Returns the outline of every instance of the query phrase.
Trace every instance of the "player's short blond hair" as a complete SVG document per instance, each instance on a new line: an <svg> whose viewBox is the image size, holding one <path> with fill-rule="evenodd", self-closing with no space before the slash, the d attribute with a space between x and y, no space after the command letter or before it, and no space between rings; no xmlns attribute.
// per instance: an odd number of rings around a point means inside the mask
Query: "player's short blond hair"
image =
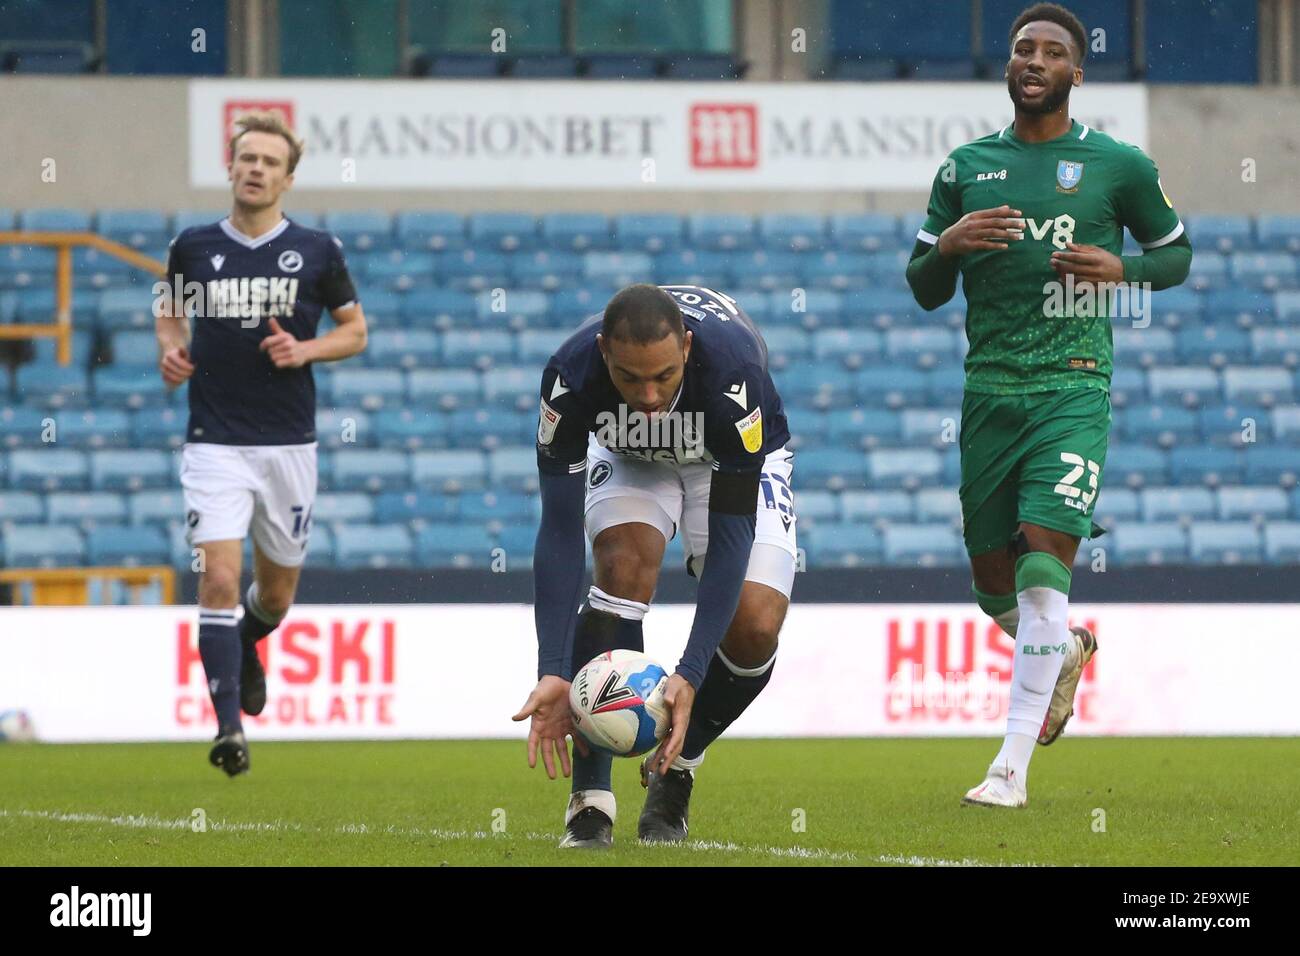
<svg viewBox="0 0 1300 956"><path fill-rule="evenodd" d="M242 115L235 122L235 132L229 143L229 154L233 163L237 141L246 132L260 132L278 135L284 138L289 146L288 174L292 175L301 158L304 148L303 142L296 137L293 131L285 122L281 115L271 112L260 112Z"/></svg>

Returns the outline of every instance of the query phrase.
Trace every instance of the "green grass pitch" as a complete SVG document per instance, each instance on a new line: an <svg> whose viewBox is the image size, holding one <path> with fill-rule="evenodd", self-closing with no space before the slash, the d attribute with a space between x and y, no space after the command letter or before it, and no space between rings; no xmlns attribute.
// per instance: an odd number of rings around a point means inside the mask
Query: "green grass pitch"
<svg viewBox="0 0 1300 956"><path fill-rule="evenodd" d="M979 780L997 745L991 739L737 740L716 743L696 780L690 841L682 847L645 847L634 840L642 796L634 760L617 761L614 782L620 805L614 851L598 854L556 850L568 786L526 766L523 743L498 741L425 741L322 743L252 742L252 773L231 781L207 764L206 744L76 745L0 745L0 865L684 865L1294 865L1300 856L1300 739L1066 739L1049 749L1039 748L1031 768L1029 807L1018 811L963 807L959 797Z"/></svg>

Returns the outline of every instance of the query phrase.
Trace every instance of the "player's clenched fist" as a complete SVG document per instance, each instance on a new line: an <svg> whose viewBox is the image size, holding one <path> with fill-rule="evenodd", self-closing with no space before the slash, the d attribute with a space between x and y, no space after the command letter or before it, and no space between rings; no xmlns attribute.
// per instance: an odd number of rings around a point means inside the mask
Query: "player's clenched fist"
<svg viewBox="0 0 1300 956"><path fill-rule="evenodd" d="M1007 249L1009 242L1023 239L1025 224L1021 211L1004 204L996 208L974 211L965 215L941 234L938 243L939 253L946 257L956 257L979 251Z"/></svg>
<svg viewBox="0 0 1300 956"><path fill-rule="evenodd" d="M557 755L564 777L571 776L570 758L565 738L572 735L576 748L585 756L588 752L585 742L576 734L569 702L570 683L557 676L548 675L541 678L522 708L512 719L517 722L532 717L528 741L528 765L535 769L539 747L548 776L555 780L555 759Z"/></svg>
<svg viewBox="0 0 1300 956"><path fill-rule="evenodd" d="M164 352L160 360L160 369L165 383L169 388L178 386L193 375L195 367L189 360L189 354L186 347L175 347Z"/></svg>
<svg viewBox="0 0 1300 956"><path fill-rule="evenodd" d="M266 353L277 368L298 368L310 361L306 343L294 338L292 334L282 329L275 317L268 320L271 333L260 342L259 348Z"/></svg>

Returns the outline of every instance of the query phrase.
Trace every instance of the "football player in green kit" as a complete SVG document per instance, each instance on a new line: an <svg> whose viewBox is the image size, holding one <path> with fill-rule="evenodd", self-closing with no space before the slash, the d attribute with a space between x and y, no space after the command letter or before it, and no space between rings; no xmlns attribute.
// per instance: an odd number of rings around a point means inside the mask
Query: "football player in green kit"
<svg viewBox="0 0 1300 956"><path fill-rule="evenodd" d="M1011 27L1006 79L1015 110L1013 124L953 151L935 176L925 222L919 233L906 276L920 306L930 311L951 299L960 273L967 302L965 384L960 437L963 533L972 568L974 597L1016 642L1007 733L984 781L965 795L967 805L1022 807L1027 803L1026 777L1035 742L1050 745L1070 718L1080 674L1097 648L1089 630L1067 626L1071 569L1080 539L1103 533L1091 517L1103 481L1111 416L1109 394L1113 350L1108 290L1127 284L1139 295L1177 285L1188 275L1192 252L1179 218L1161 187L1156 167L1144 152L1070 118L1069 94L1083 79L1088 36L1078 18L1058 4L1042 3L1024 10ZM1143 246L1139 256L1120 256L1124 227Z"/></svg>

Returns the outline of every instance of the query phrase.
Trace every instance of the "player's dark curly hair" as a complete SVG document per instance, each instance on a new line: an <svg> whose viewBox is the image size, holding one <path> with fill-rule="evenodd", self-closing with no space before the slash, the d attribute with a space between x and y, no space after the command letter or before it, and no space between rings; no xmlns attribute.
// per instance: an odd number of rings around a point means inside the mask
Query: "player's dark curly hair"
<svg viewBox="0 0 1300 956"><path fill-rule="evenodd" d="M1012 45L1019 31L1028 23L1036 21L1048 21L1061 26L1069 32L1076 46L1078 64L1082 65L1086 57L1088 47L1086 30L1077 16L1065 7L1055 3L1037 3L1024 10L1014 21L1009 32L1009 41Z"/></svg>
<svg viewBox="0 0 1300 956"><path fill-rule="evenodd" d="M684 324L676 301L664 290L653 284L634 284L624 288L613 297L604 310L601 334L607 339L616 338L622 341L643 345L660 341L668 334L674 334L679 342L684 338Z"/></svg>

